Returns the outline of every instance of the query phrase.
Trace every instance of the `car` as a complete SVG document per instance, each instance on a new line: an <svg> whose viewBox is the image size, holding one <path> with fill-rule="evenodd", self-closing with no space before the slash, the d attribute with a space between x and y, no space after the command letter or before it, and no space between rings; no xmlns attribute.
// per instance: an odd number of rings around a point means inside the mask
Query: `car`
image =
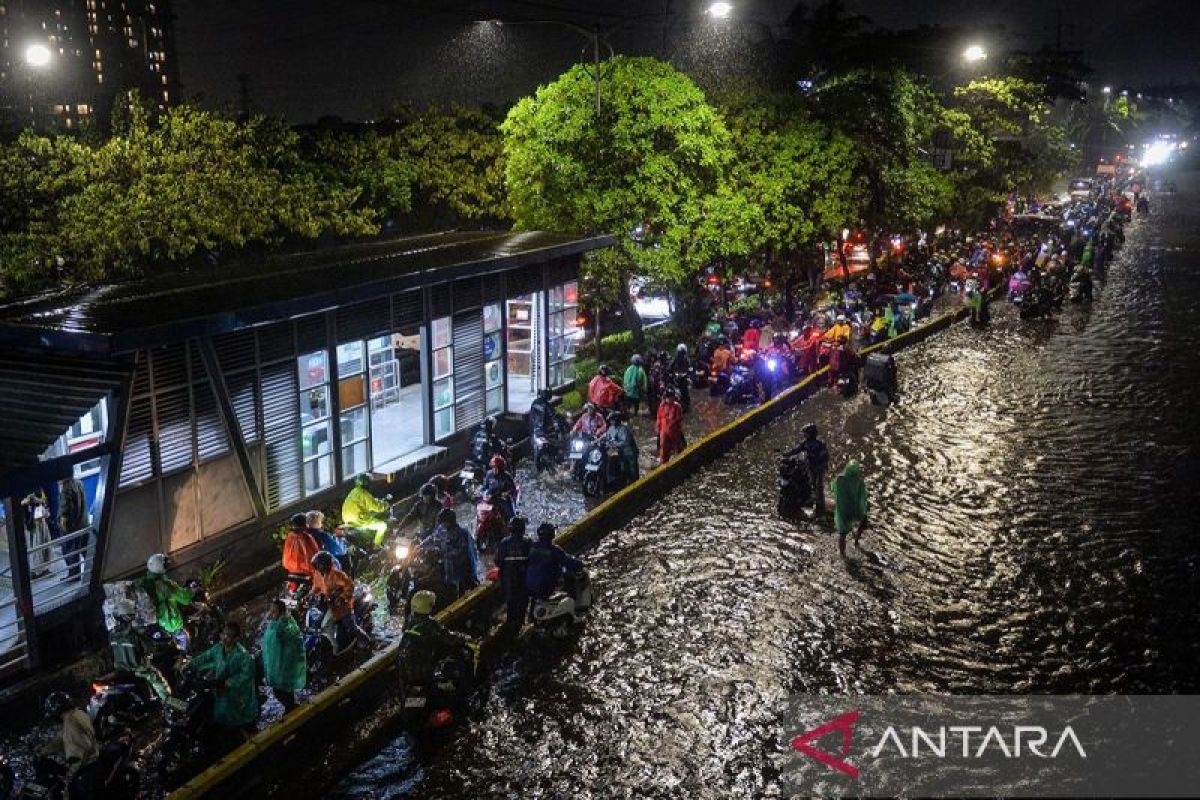
<svg viewBox="0 0 1200 800"><path fill-rule="evenodd" d="M1090 197L1093 189L1093 181L1089 178L1079 178L1072 181L1069 186L1069 195L1073 198L1078 198L1082 199Z"/></svg>

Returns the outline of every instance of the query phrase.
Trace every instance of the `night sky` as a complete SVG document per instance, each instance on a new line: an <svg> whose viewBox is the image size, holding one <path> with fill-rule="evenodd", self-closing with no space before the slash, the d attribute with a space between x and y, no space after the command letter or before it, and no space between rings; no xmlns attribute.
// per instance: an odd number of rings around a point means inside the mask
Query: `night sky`
<svg viewBox="0 0 1200 800"><path fill-rule="evenodd" d="M714 59L736 38L743 49L768 35L778 35L782 23L796 3L791 0L734 0L740 27L715 28L698 13L708 3L697 0L379 0L176 0L178 52L185 93L212 105L240 106L238 74L248 75L251 108L302 123L328 113L351 119L369 119L394 102L506 103L554 77L579 58L585 41L568 32L538 26L496 28L473 20L497 18L562 18L585 24L609 25L624 16L645 17L610 36L618 52L662 56L687 52ZM928 23L965 28L1004 25L1003 46L1030 47L1055 41L1055 9L1063 9L1064 45L1082 49L1102 81L1131 85L1200 80L1200 0L847 0L847 8L894 30Z"/></svg>

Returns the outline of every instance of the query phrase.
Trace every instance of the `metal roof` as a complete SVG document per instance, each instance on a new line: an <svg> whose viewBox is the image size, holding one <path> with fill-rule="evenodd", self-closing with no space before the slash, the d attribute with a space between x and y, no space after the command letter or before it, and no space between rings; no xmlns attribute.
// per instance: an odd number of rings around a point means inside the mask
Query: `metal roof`
<svg viewBox="0 0 1200 800"><path fill-rule="evenodd" d="M53 356L6 353L0 355L0 477L37 463L47 448L85 413L111 392L118 392L133 368L131 363L95 357L84 359Z"/></svg>
<svg viewBox="0 0 1200 800"><path fill-rule="evenodd" d="M130 283L100 286L37 296L0 305L0 344L45 351L116 354L202 335L210 335L313 313L429 284L499 272L610 246L616 241L612 236L583 237L535 231L531 232L455 232L379 240L304 253L268 257L259 262L175 273Z"/></svg>

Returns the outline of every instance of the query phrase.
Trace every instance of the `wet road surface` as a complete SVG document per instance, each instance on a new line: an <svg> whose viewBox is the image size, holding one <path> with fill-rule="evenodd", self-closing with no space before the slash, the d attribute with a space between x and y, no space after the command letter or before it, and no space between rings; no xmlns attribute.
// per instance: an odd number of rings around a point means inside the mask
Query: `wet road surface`
<svg viewBox="0 0 1200 800"><path fill-rule="evenodd" d="M1022 322L1002 307L986 331L959 325L898 356L904 400L888 410L823 394L707 467L587 556L599 597L591 619L579 639L564 646L525 641L501 665L482 710L437 752L416 757L404 734L323 792L338 797L765 797L781 793L778 703L792 693L920 692L991 693L1160 693L1200 691L1199 561L1190 514L1199 485L1194 388L1200 384L1196 324L1200 303L1200 194L1193 178L1176 198L1155 198L1154 216L1129 227L1126 247L1108 270L1093 307L1069 307L1054 320ZM835 470L854 457L865 465L872 506L870 530L845 562L838 557L830 519L795 526L774 517L773 456L815 420L830 445Z"/></svg>

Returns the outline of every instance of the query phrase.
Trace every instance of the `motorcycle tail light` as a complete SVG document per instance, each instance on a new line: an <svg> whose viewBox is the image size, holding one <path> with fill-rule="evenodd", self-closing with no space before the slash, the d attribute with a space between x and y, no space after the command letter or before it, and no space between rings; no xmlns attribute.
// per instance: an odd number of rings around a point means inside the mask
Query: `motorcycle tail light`
<svg viewBox="0 0 1200 800"><path fill-rule="evenodd" d="M453 713L448 709L439 709L430 715L430 726L436 728L440 728L448 726L453 722Z"/></svg>
<svg viewBox="0 0 1200 800"><path fill-rule="evenodd" d="M93 693L99 693L108 689L108 685L104 684L105 683L93 682L92 687Z"/></svg>

